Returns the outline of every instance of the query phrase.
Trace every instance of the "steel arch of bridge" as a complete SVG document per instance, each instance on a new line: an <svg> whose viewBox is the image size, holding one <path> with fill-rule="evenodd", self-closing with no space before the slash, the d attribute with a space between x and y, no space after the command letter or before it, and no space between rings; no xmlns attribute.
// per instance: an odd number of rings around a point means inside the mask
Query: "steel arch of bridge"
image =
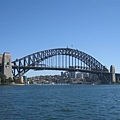
<svg viewBox="0 0 120 120"><path fill-rule="evenodd" d="M104 72L108 72L108 69L104 67L101 63L91 56L83 52L76 49L66 48L55 48L57 49L53 49L45 50L31 54L19 59L16 59L16 60L12 62L13 66L13 76L16 77L20 76L24 74L31 69L35 69L39 68L39 70L57 70L70 70L71 68L75 68L73 69L75 72L76 68L78 71L83 70L85 73L85 71L89 72L94 70L95 71ZM53 66L51 67L50 65L46 66L40 66L40 62L41 63L46 60L51 58L55 56L64 56L64 57L61 58L61 62L66 61L66 65L67 63L66 67L60 66ZM80 60L82 65L83 62L85 66L86 64L86 68L84 65L84 67L79 65L78 64ZM59 57L56 57L56 60L57 58L60 63L60 61ZM65 60L65 56L67 58L68 60ZM74 66L73 63L73 58L74 60ZM62 65L65 64L65 63L62 63ZM77 62L78 59L78 63ZM38 65L39 63L39 67ZM41 65L43 65L42 63Z"/></svg>

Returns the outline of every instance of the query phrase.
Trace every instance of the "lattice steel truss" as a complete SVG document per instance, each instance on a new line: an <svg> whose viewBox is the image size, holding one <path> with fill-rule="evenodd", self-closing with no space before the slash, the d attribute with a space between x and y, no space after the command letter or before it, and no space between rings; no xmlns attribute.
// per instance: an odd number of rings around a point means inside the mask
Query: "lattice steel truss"
<svg viewBox="0 0 120 120"><path fill-rule="evenodd" d="M20 76L24 74L32 68L35 69L39 67L40 68L48 69L49 67L52 71L53 68L59 70L59 69L61 70L65 68L69 69L72 68L78 69L85 70L103 71L108 72L108 69L104 67L101 63L91 56L83 52L76 49L66 48L55 48L57 49L53 49L45 50L31 54L19 59L17 59L11 63L13 63L13 76L16 77Z"/></svg>

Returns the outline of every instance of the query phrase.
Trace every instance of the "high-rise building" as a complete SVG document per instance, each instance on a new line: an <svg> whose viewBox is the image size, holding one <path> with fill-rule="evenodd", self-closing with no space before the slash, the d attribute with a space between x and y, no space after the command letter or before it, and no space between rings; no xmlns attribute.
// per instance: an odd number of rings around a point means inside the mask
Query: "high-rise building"
<svg viewBox="0 0 120 120"><path fill-rule="evenodd" d="M70 72L70 77L72 78L76 78L76 72Z"/></svg>

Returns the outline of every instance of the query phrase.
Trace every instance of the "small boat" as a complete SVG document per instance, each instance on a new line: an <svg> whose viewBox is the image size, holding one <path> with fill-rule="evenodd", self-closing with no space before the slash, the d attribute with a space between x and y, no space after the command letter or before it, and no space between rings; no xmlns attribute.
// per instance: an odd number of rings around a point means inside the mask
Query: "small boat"
<svg viewBox="0 0 120 120"><path fill-rule="evenodd" d="M95 83L92 83L92 85L95 85Z"/></svg>

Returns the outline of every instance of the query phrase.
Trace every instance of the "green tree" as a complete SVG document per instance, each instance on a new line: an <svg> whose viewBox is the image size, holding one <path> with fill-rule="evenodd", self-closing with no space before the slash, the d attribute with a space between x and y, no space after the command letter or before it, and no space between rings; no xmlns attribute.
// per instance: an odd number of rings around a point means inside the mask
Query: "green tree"
<svg viewBox="0 0 120 120"><path fill-rule="evenodd" d="M20 78L14 78L14 82L20 84L21 82Z"/></svg>
<svg viewBox="0 0 120 120"><path fill-rule="evenodd" d="M6 80L6 75L4 75L4 74L0 72L1 83L4 84L5 84Z"/></svg>
<svg viewBox="0 0 120 120"><path fill-rule="evenodd" d="M6 83L9 84L13 82L13 80L10 76L7 80L6 78Z"/></svg>

